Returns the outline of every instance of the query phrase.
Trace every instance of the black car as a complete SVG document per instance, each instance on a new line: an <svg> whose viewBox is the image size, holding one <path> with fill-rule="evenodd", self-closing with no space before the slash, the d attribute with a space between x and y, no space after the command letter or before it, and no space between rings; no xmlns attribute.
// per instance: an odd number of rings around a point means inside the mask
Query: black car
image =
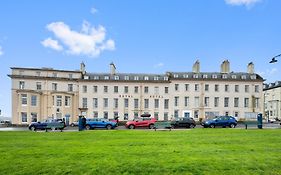
<svg viewBox="0 0 281 175"><path fill-rule="evenodd" d="M58 129L62 131L65 127L65 122L64 124L63 120L59 119L49 119L47 120L46 120L42 122L34 122L30 124L28 128L30 128L28 129L32 131L41 130L47 130L49 129L53 130L53 131Z"/></svg>
<svg viewBox="0 0 281 175"><path fill-rule="evenodd" d="M196 125L196 123L193 118L190 118L185 117L181 118L178 118L172 121L171 120L171 124L172 128L182 128L180 127L189 128L194 128Z"/></svg>

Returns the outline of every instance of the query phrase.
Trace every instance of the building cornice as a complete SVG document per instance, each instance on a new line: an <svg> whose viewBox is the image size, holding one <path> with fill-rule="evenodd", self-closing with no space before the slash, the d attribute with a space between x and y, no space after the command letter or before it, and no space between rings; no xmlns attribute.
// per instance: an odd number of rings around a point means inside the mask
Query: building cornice
<svg viewBox="0 0 281 175"><path fill-rule="evenodd" d="M62 70L50 68L29 68L15 67L10 67L10 69L15 70L25 70L40 71L51 71L60 72L75 73L81 73L81 71L76 71L66 70Z"/></svg>

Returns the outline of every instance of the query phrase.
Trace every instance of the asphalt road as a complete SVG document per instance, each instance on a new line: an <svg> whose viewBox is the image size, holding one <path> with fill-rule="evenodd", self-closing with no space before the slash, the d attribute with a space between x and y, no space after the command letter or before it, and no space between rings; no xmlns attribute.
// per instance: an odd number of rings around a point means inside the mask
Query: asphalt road
<svg viewBox="0 0 281 175"><path fill-rule="evenodd" d="M28 131L28 128L26 127L0 127L0 131ZM266 129L281 129L281 127L280 123L263 123L263 128ZM62 131L78 131L78 127L72 127L68 126ZM128 129L123 126L120 126L114 129L118 130L126 130ZM235 127L237 128L244 129L245 127L245 125L243 124L239 124ZM250 129L253 129L258 127L254 125L251 125L247 127ZM135 130L149 130L146 128L139 128ZM202 126L198 125L193 129L199 128L203 128ZM175 130L185 130L185 128L180 128L182 129L172 129ZM95 129L98 130L107 130L105 129Z"/></svg>

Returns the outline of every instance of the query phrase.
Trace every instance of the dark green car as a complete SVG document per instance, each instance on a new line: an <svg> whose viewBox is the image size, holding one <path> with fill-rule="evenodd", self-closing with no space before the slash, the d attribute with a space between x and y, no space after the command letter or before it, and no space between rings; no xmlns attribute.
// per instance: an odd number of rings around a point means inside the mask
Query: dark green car
<svg viewBox="0 0 281 175"><path fill-rule="evenodd" d="M194 128L196 125L196 123L193 118L181 117L183 118L176 118L175 120L171 121L171 124L172 128Z"/></svg>

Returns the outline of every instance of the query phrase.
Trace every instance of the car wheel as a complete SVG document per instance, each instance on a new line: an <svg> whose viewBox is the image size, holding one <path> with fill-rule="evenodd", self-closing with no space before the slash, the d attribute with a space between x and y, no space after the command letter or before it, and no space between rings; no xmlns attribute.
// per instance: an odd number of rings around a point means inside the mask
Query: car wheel
<svg viewBox="0 0 281 175"><path fill-rule="evenodd" d="M51 130L54 131L57 129L55 127L51 127Z"/></svg>
<svg viewBox="0 0 281 175"><path fill-rule="evenodd" d="M215 128L215 126L216 125L212 124L211 123L210 128Z"/></svg>
<svg viewBox="0 0 281 175"><path fill-rule="evenodd" d="M32 131L36 131L36 129L33 125L30 129Z"/></svg>
<svg viewBox="0 0 281 175"><path fill-rule="evenodd" d="M190 128L195 128L195 125L194 124L190 124Z"/></svg>
<svg viewBox="0 0 281 175"><path fill-rule="evenodd" d="M154 124L150 124L149 127L149 129L153 129L154 128Z"/></svg>
<svg viewBox="0 0 281 175"><path fill-rule="evenodd" d="M91 129L90 125L86 125L85 128L86 130L90 130Z"/></svg>
<svg viewBox="0 0 281 175"><path fill-rule="evenodd" d="M74 124L73 123L69 126L74 127Z"/></svg>
<svg viewBox="0 0 281 175"><path fill-rule="evenodd" d="M111 125L107 125L106 128L108 130L112 129L112 126Z"/></svg>
<svg viewBox="0 0 281 175"><path fill-rule="evenodd" d="M235 124L232 123L232 125L231 123L229 127L231 128L235 128Z"/></svg>
<svg viewBox="0 0 281 175"><path fill-rule="evenodd" d="M129 127L127 128L131 129L135 129L135 126L133 125L129 125Z"/></svg>

